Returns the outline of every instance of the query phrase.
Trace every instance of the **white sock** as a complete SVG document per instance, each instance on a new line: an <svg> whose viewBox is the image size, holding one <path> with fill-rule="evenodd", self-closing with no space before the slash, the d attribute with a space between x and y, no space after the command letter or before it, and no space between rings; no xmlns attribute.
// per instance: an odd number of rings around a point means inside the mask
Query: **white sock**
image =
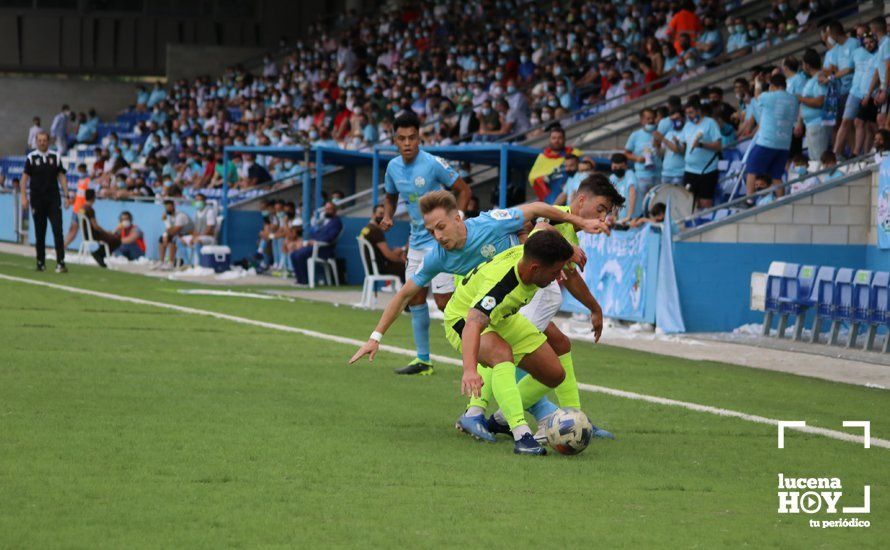
<svg viewBox="0 0 890 550"><path fill-rule="evenodd" d="M507 425L508 423L503 413L499 408L494 414L493 416L496 421L500 424L503 425Z"/></svg>
<svg viewBox="0 0 890 550"><path fill-rule="evenodd" d="M527 424L523 424L519 426L512 430L514 441L517 441L522 438L526 434L531 434L531 431Z"/></svg>
<svg viewBox="0 0 890 550"><path fill-rule="evenodd" d="M476 416L484 414L485 409L479 406L471 406L466 410L465 416Z"/></svg>

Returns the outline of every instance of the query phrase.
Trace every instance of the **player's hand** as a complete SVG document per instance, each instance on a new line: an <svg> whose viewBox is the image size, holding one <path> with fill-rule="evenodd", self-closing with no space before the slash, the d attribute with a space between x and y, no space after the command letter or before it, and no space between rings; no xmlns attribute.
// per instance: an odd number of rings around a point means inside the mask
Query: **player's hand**
<svg viewBox="0 0 890 550"><path fill-rule="evenodd" d="M385 216L381 221L379 224L380 229L385 232L386 231L393 227L393 222L391 218Z"/></svg>
<svg viewBox="0 0 890 550"><path fill-rule="evenodd" d="M861 100L860 105L863 107L867 106L870 98L867 96Z"/></svg>
<svg viewBox="0 0 890 550"><path fill-rule="evenodd" d="M804 132L804 126L800 124L796 124L793 130L794 136L799 138L803 136Z"/></svg>
<svg viewBox="0 0 890 550"><path fill-rule="evenodd" d="M584 220L582 228L585 232L593 234L602 234L609 235L611 234L611 230L608 224L604 221L597 219Z"/></svg>
<svg viewBox="0 0 890 550"><path fill-rule="evenodd" d="M603 313L601 308L597 306L596 310L591 312L590 318L593 329L595 340L595 342L598 342L602 334L603 326Z"/></svg>
<svg viewBox="0 0 890 550"><path fill-rule="evenodd" d="M28 199L27 194L22 194L21 197L21 205L23 209L27 209L28 207Z"/></svg>
<svg viewBox="0 0 890 550"><path fill-rule="evenodd" d="M583 271L587 261L587 257L585 253L581 248L577 246L573 246L574 253L570 261L575 264Z"/></svg>
<svg viewBox="0 0 890 550"><path fill-rule="evenodd" d="M347 364L352 364L365 355L369 355L369 362L373 362L375 356L379 348L379 342L370 338L352 357Z"/></svg>
<svg viewBox="0 0 890 550"><path fill-rule="evenodd" d="M877 105L881 105L885 102L887 98L887 94L885 90L881 90L877 95L876 100Z"/></svg>
<svg viewBox="0 0 890 550"><path fill-rule="evenodd" d="M70 197L66 196L64 199L64 206L66 209L70 207L71 205L71 201Z"/></svg>
<svg viewBox="0 0 890 550"><path fill-rule="evenodd" d="M483 378L474 370L470 371L465 371L461 380L461 392L463 396L470 397L480 397L483 384Z"/></svg>

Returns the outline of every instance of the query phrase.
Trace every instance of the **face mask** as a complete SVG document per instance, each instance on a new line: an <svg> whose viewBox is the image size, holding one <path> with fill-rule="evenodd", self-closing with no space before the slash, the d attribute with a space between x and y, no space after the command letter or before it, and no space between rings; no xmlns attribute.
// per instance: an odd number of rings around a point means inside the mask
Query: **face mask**
<svg viewBox="0 0 890 550"><path fill-rule="evenodd" d="M194 206L196 209L200 210L204 208L205 206L205 202L203 201L195 201Z"/></svg>
<svg viewBox="0 0 890 550"><path fill-rule="evenodd" d="M626 168L617 168L613 170L613 173L619 178L623 178L626 172Z"/></svg>
<svg viewBox="0 0 890 550"><path fill-rule="evenodd" d="M674 119L676 120L672 120L672 125L675 130L681 130L684 124L683 120L679 119Z"/></svg>
<svg viewBox="0 0 890 550"><path fill-rule="evenodd" d="M553 109L557 108L559 104L558 103L557 101L553 100L552 100L548 102L548 106L552 108Z"/></svg>
<svg viewBox="0 0 890 550"><path fill-rule="evenodd" d="M831 47L835 46L837 43L835 39L833 37L829 36L827 40L828 45Z"/></svg>
<svg viewBox="0 0 890 550"><path fill-rule="evenodd" d="M685 61L686 68L687 67L691 69L695 66L695 60L691 58L690 58Z"/></svg>
<svg viewBox="0 0 890 550"><path fill-rule="evenodd" d="M172 181L168 180L165 180L163 184L165 188L168 188L172 186Z"/></svg>
<svg viewBox="0 0 890 550"><path fill-rule="evenodd" d="M132 223L130 220L122 220L121 223L122 227L128 228L131 227Z"/></svg>
<svg viewBox="0 0 890 550"><path fill-rule="evenodd" d="M517 89L515 86L512 85L507 87L507 92L508 94L512 94L516 93Z"/></svg>
<svg viewBox="0 0 890 550"><path fill-rule="evenodd" d="M753 29L748 31L748 36L751 38L756 39L760 33L756 30Z"/></svg>
<svg viewBox="0 0 890 550"><path fill-rule="evenodd" d="M693 123L697 123L700 121L701 117L700 115L696 114L697 115L693 115L690 119Z"/></svg>
<svg viewBox="0 0 890 550"><path fill-rule="evenodd" d="M568 169L565 171L567 176L571 177L575 175L577 172L577 170L568 170Z"/></svg>
<svg viewBox="0 0 890 550"><path fill-rule="evenodd" d="M562 72L562 67L560 66L558 66L554 68L553 72L554 76L558 76L557 77L561 76Z"/></svg>
<svg viewBox="0 0 890 550"><path fill-rule="evenodd" d="M545 112L541 114L541 121L544 122L550 121L552 117L550 113L547 113Z"/></svg>
<svg viewBox="0 0 890 550"><path fill-rule="evenodd" d="M313 130L309 132L309 137L311 140L315 140L318 139L318 135L317 131Z"/></svg>
<svg viewBox="0 0 890 550"><path fill-rule="evenodd" d="M495 76L496 80L502 80L503 78L504 73L500 71L495 72Z"/></svg>
<svg viewBox="0 0 890 550"><path fill-rule="evenodd" d="M521 55L520 58L521 63L526 63L529 61L529 57L526 55Z"/></svg>
<svg viewBox="0 0 890 550"><path fill-rule="evenodd" d="M807 167L805 166L799 166L795 167L795 172L799 175L803 175L807 173Z"/></svg>
<svg viewBox="0 0 890 550"><path fill-rule="evenodd" d="M643 127L646 132L652 132L656 129L656 125L654 124L647 124L643 126Z"/></svg>
<svg viewBox="0 0 890 550"><path fill-rule="evenodd" d="M126 187L126 182L124 181L119 181L118 184L118 188L121 189L125 189Z"/></svg>
<svg viewBox="0 0 890 550"><path fill-rule="evenodd" d="M261 210L260 212L262 217L268 217L269 213L269 211L267 210Z"/></svg>
<svg viewBox="0 0 890 550"><path fill-rule="evenodd" d="M378 224L379 224L382 222L383 218L383 216L375 216L374 218L374 222Z"/></svg>
<svg viewBox="0 0 890 550"><path fill-rule="evenodd" d="M482 111L483 115L488 116L491 112L492 110L489 108L483 108Z"/></svg>

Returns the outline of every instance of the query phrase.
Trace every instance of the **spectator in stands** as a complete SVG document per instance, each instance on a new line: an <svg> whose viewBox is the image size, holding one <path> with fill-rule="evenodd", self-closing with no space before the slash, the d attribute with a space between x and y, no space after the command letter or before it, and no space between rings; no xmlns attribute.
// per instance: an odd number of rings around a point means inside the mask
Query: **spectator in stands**
<svg viewBox="0 0 890 550"><path fill-rule="evenodd" d="M60 112L53 119L50 130L50 136L55 146L56 150L60 155L64 155L68 147L68 131L69 117L71 112L69 106L65 103L62 107Z"/></svg>
<svg viewBox="0 0 890 550"><path fill-rule="evenodd" d="M772 178L772 183L777 187L776 196L782 196L781 185L790 150L793 126L798 115L798 101L794 96L786 91L786 79L781 73L775 73L770 77L768 91L761 93L759 81L756 88L760 125L748 154L745 168L747 194L752 196L755 191L754 181L757 176L768 175ZM748 206L753 206L755 202L752 198L747 200Z"/></svg>
<svg viewBox="0 0 890 550"><path fill-rule="evenodd" d="M240 177L236 184L237 187L244 189L251 188L269 183L272 179L270 174L263 166L256 162L255 156L247 154L243 156L242 165L240 171Z"/></svg>
<svg viewBox="0 0 890 550"><path fill-rule="evenodd" d="M823 63L824 73L827 77L832 77L839 82L838 116L839 123L852 87L854 64L853 56L855 49L859 47L858 39L848 37L842 24L837 20L829 22L824 32L828 48Z"/></svg>
<svg viewBox="0 0 890 550"><path fill-rule="evenodd" d="M829 172L824 173L820 178L823 183L829 181L838 179L844 176L844 174L837 166L837 158L834 152L830 151L825 151L820 159L821 163L821 170Z"/></svg>
<svg viewBox="0 0 890 550"><path fill-rule="evenodd" d="M187 214L176 209L175 202L168 198L164 203L165 213L161 216L165 226L165 230L159 239L159 262L152 267L164 270L169 270L177 267L177 257L176 259L177 246L176 242L181 236L190 234L193 230L193 223ZM164 259L169 255L169 260Z"/></svg>
<svg viewBox="0 0 890 550"><path fill-rule="evenodd" d="M671 107L670 116L664 120L670 121L666 131L656 130L653 134L655 144L662 156L661 173L660 181L664 183L679 185L684 183L685 161L682 144L683 140L683 128L685 124L685 118L683 108L675 105ZM671 142L672 146L666 146L665 141Z"/></svg>
<svg viewBox="0 0 890 550"><path fill-rule="evenodd" d="M656 224L660 224L664 222L666 211L666 204L659 202L653 205L649 210L648 217L640 217L636 218L629 223L631 228L639 227L647 223Z"/></svg>
<svg viewBox="0 0 890 550"><path fill-rule="evenodd" d="M772 186L772 179L770 175L764 174L755 176L754 181L754 187L755 193L759 193L771 188ZM770 203L775 200L775 191L774 191L757 196L755 203L756 206L762 206Z"/></svg>
<svg viewBox="0 0 890 550"><path fill-rule="evenodd" d="M885 104L888 98L887 92L888 82L888 73L887 69L890 64L890 39L887 34L887 23L880 15L869 22L869 27L877 43L877 50L873 59L873 66L869 69L873 76L870 83L867 96L871 98L877 112L877 128L884 128L887 122Z"/></svg>
<svg viewBox="0 0 890 550"><path fill-rule="evenodd" d="M804 135L808 153L812 159L818 159L828 147L830 138L830 128L823 125L823 115L822 108L825 101L826 87L818 81L821 70L821 59L818 53L812 49L808 49L803 56L804 70L809 77L801 93L797 98L801 105L800 114L795 130L796 135Z"/></svg>
<svg viewBox="0 0 890 550"><path fill-rule="evenodd" d="M123 211L119 218L119 223L114 232L115 236L119 238L121 243L120 247L114 252L114 256L124 257L131 261L134 261L145 255L146 248L142 232L140 228L134 224L132 214L128 211Z"/></svg>
<svg viewBox="0 0 890 550"><path fill-rule="evenodd" d="M668 35L673 38L676 51L680 54L680 37L685 34L694 42L703 29L701 21L695 11L695 4L690 0L684 0L680 5L679 9L671 19L668 28Z"/></svg>
<svg viewBox="0 0 890 550"><path fill-rule="evenodd" d="M806 156L799 154L792 158L792 161L788 171L787 180L791 182L790 191L793 194L807 189L819 183L817 179L812 177L808 177L809 169L809 162Z"/></svg>
<svg viewBox="0 0 890 550"><path fill-rule="evenodd" d="M695 42L697 48L701 54L701 59L706 63L722 54L724 50L724 40L717 26L716 20L712 15L707 15L704 20L704 31Z"/></svg>
<svg viewBox="0 0 890 550"><path fill-rule="evenodd" d="M653 141L656 129L654 109L644 107L639 114L640 128L631 133L625 145L625 157L634 163L634 171L639 192L642 197L653 187L658 184L658 175L660 169L656 162L658 158L655 152Z"/></svg>
<svg viewBox="0 0 890 550"><path fill-rule="evenodd" d="M466 219L477 217L480 213L479 198L472 194L469 200L467 208L464 212ZM464 178L466 182L468 178Z"/></svg>
<svg viewBox="0 0 890 550"><path fill-rule="evenodd" d="M361 231L361 236L371 244L379 273L389 275L398 275L404 283L404 274L407 257L407 251L405 247L399 247L391 248L387 242L384 233L379 225L384 217L384 208L382 204L375 207L369 223ZM370 262L371 258L365 258Z"/></svg>
<svg viewBox="0 0 890 550"><path fill-rule="evenodd" d="M685 108L686 120L679 144L671 141L663 140L664 145L676 153L683 153L685 162L684 183L687 189L693 192L698 208L707 208L712 206L718 180L718 158L722 149L721 135L718 125L712 118L703 116L699 99L694 96L687 103Z"/></svg>
<svg viewBox="0 0 890 550"><path fill-rule="evenodd" d="M318 242L319 248L318 256L323 259L333 258L337 240L343 228L343 222L337 214L337 208L333 202L327 201L324 207L324 221L319 225L310 229L307 235L308 239L304 241L303 247L291 253L290 257L294 271L297 284L302 285L308 284L308 272L307 261L312 254L313 248Z"/></svg>
<svg viewBox="0 0 890 550"><path fill-rule="evenodd" d="M539 200L552 203L557 197L561 189L554 189L550 183L550 177L558 175L566 157L570 154L580 157L583 153L577 149L565 146L565 130L557 124L551 127L549 131L549 146L538 155L528 177L529 182Z"/></svg>
<svg viewBox="0 0 890 550"><path fill-rule="evenodd" d="M873 61L877 47L877 42L874 37L865 26L858 26L857 31L861 45L854 50L853 55L854 72L850 90L843 110L841 123L836 138L834 150L836 155L843 155L846 147L849 147L850 155L854 157L861 155L867 150L866 134L874 134L874 121L868 122L859 117L860 111L868 109L865 114L870 115L874 108L870 97L866 97L871 83L871 78L875 72Z"/></svg>
<svg viewBox="0 0 890 550"><path fill-rule="evenodd" d="M872 152L874 155L875 162L879 164L886 158L890 152L890 130L884 129L879 129L874 136L874 144Z"/></svg>
<svg viewBox="0 0 890 550"><path fill-rule="evenodd" d="M726 51L730 58L734 59L747 55L751 50L748 32L744 20L740 17L727 18L727 27L730 31L726 46Z"/></svg>
<svg viewBox="0 0 890 550"><path fill-rule="evenodd" d="M610 180L617 190L626 200L619 213L618 218L618 224L627 224L630 220L639 216L642 211L641 205L643 198L639 191L636 177L633 171L628 169L628 159L624 154L620 153L612 154L611 161L611 171Z"/></svg>
<svg viewBox="0 0 890 550"><path fill-rule="evenodd" d="M27 142L27 153L37 148L37 135L44 131L41 126L41 119L38 117L34 117L32 120L32 125L29 130Z"/></svg>
<svg viewBox="0 0 890 550"><path fill-rule="evenodd" d="M110 233L102 228L98 223L93 205L94 194L87 198L88 200L82 209L84 226L88 223L94 241L106 244L110 252L114 253L121 244L121 239L114 233ZM105 262L106 254L105 247L100 246L90 254L101 268L108 268ZM87 236L87 227L82 227L82 236L85 240Z"/></svg>
<svg viewBox="0 0 890 550"><path fill-rule="evenodd" d="M587 169L587 162L585 162L585 170L581 169L579 156L572 154L566 156L563 168L564 170L566 179L563 185L562 190L554 202L555 205L565 205L570 204L572 199L583 181L588 176Z"/></svg>
<svg viewBox="0 0 890 550"><path fill-rule="evenodd" d="M213 245L216 241L217 219L216 209L213 206L208 204L206 196L202 193L198 193L195 197L194 205L195 209L194 219L191 232L187 234L181 233L179 239L182 244L186 247L192 249L193 257L198 257L201 247L205 245Z"/></svg>

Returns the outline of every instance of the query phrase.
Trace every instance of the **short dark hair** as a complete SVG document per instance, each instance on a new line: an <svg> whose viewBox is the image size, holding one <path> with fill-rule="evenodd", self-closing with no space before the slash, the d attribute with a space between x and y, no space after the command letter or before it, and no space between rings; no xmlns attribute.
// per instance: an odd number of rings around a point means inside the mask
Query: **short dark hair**
<svg viewBox="0 0 890 550"><path fill-rule="evenodd" d="M843 24L836 20L834 20L827 24L827 30L835 34L844 34L844 29Z"/></svg>
<svg viewBox="0 0 890 550"><path fill-rule="evenodd" d="M785 67L786 67L791 71L795 73L799 71L800 67L800 61L796 57L790 56L785 58L783 63Z"/></svg>
<svg viewBox="0 0 890 550"><path fill-rule="evenodd" d="M625 154L621 153L616 153L612 155L610 159L611 163L618 164L626 163L629 161L628 160Z"/></svg>
<svg viewBox="0 0 890 550"><path fill-rule="evenodd" d="M413 128L419 131L421 124L419 117L412 111L408 111L398 116L393 123L393 130L394 132L401 128Z"/></svg>
<svg viewBox="0 0 890 550"><path fill-rule="evenodd" d="M206 200L206 196L202 193L198 193L195 195L196 199L199 198Z"/></svg>
<svg viewBox="0 0 890 550"><path fill-rule="evenodd" d="M814 49L811 48L806 50L803 56L803 60L804 64L817 69L821 67L821 57L818 52Z"/></svg>
<svg viewBox="0 0 890 550"><path fill-rule="evenodd" d="M572 153L566 155L564 160L566 160L566 161L570 159L576 160L580 160L578 156Z"/></svg>
<svg viewBox="0 0 890 550"><path fill-rule="evenodd" d="M526 241L523 246L523 256L539 262L546 265L551 265L561 262L565 262L569 260L574 253L573 247L568 242L558 231L548 229L533 232Z"/></svg>
<svg viewBox="0 0 890 550"><path fill-rule="evenodd" d="M122 211L119 217L126 216L132 221L133 217L131 213L129 211L125 210L126 211Z"/></svg>
<svg viewBox="0 0 890 550"><path fill-rule="evenodd" d="M780 73L776 73L771 76L770 80L770 84L777 87L782 88L786 88L786 79L784 75Z"/></svg>
<svg viewBox="0 0 890 550"><path fill-rule="evenodd" d="M175 207L175 204L173 200L167 199L168 200L164 200L164 205L170 205Z"/></svg>
<svg viewBox="0 0 890 550"><path fill-rule="evenodd" d="M88 202L89 201L95 200L96 196L95 190L93 189L87 189L85 193L85 198Z"/></svg>
<svg viewBox="0 0 890 550"><path fill-rule="evenodd" d="M837 163L837 158L834 152L830 150L826 150L820 157L820 161L823 165L827 163Z"/></svg>
<svg viewBox="0 0 890 550"><path fill-rule="evenodd" d="M583 180L578 188L577 193L607 198L611 201L613 207L620 207L624 205L625 199L618 191L616 187L610 182L608 177L602 173L598 172L592 174Z"/></svg>
<svg viewBox="0 0 890 550"><path fill-rule="evenodd" d="M651 207L649 211L650 216L655 217L666 213L666 206L663 202L658 202Z"/></svg>
<svg viewBox="0 0 890 550"><path fill-rule="evenodd" d="M556 132L565 135L565 131L561 125L557 122L550 125L547 129L548 133Z"/></svg>

